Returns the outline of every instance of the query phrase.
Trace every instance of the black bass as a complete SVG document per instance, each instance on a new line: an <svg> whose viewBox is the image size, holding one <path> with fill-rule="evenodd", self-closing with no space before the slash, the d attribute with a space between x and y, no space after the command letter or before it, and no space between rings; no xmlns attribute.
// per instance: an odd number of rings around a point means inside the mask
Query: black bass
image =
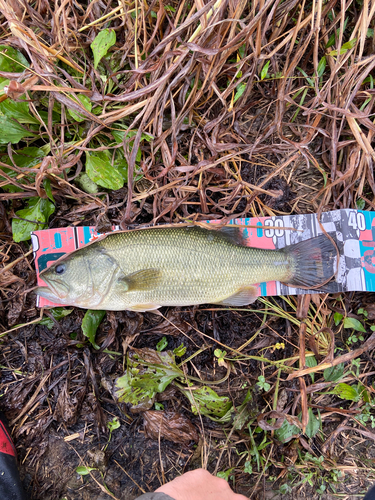
<svg viewBox="0 0 375 500"><path fill-rule="evenodd" d="M56 303L90 309L147 311L157 309L162 306L184 306L208 303L230 306L242 306L252 303L257 297L256 283L276 280L295 286L316 287L326 280L322 274L323 264L333 271L336 249L332 242L323 235L277 250L263 250L242 245L241 232L237 227L229 227L219 230L210 230L199 227L161 227L111 233L61 258L40 274L47 286L36 289L38 294Z"/></svg>

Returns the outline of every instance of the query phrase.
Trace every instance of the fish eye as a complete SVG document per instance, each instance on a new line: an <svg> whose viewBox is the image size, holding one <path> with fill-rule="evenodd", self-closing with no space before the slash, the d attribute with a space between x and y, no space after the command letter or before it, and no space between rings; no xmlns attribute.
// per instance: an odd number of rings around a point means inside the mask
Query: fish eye
<svg viewBox="0 0 375 500"><path fill-rule="evenodd" d="M55 273L60 275L64 273L66 269L66 268L65 264L60 264L55 267Z"/></svg>

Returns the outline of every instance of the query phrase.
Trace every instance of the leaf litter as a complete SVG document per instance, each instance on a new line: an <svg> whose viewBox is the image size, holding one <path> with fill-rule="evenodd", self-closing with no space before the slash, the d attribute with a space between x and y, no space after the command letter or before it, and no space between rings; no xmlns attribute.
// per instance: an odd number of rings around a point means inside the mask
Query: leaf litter
<svg viewBox="0 0 375 500"><path fill-rule="evenodd" d="M313 498L361 495L374 478L374 332L373 294L343 294L336 296L287 297L258 301L253 309L231 310L201 307L162 310L162 316L128 312L108 313L57 308L40 316L31 291L36 279L28 240L33 229L91 224L105 230L117 223L123 228L184 221L228 220L245 216L316 212L341 208L374 209L373 93L375 57L373 53L374 8L371 2L342 4L336 0L304 4L269 1L258 4L235 2L124 4L101 3L56 5L42 1L34 4L0 0L2 40L0 47L0 245L1 402L11 423L21 462L21 472L32 499L103 497L131 499L190 468L202 465L228 479L236 490L254 498L272 493L297 498L298 493Z"/></svg>

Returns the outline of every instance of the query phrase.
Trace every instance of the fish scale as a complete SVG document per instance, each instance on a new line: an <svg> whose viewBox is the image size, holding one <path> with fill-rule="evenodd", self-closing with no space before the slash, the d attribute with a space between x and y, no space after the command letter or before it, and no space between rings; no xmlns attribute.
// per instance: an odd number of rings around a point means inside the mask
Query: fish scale
<svg viewBox="0 0 375 500"><path fill-rule="evenodd" d="M39 294L58 303L93 309L122 310L126 309L143 311L156 309L161 306L183 306L210 303L239 306L251 303L256 299L257 290L254 284L264 281L278 280L310 285L317 284L316 257L318 248L322 256L334 247L326 237L317 237L277 251L258 249L244 246L240 230L231 228L220 230L209 230L194 226L184 227L160 227L112 233L63 257L40 275L47 285L38 289Z"/></svg>
<svg viewBox="0 0 375 500"><path fill-rule="evenodd" d="M140 269L159 269L162 274L160 284L151 290L128 292L128 297L122 298L132 304L141 304L152 303L174 305L187 305L217 302L236 293L240 287L271 279L285 279L290 273L288 264L270 272L270 265L276 256L274 252L255 249L237 245L218 233L198 228L170 228L162 229L146 230L115 234L101 243L108 253L116 259L125 275L130 274Z"/></svg>

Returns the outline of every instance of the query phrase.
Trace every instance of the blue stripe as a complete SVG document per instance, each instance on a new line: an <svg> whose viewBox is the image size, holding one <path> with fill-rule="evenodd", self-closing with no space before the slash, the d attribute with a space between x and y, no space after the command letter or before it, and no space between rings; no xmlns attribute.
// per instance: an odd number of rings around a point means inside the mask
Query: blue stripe
<svg viewBox="0 0 375 500"><path fill-rule="evenodd" d="M84 242L85 244L89 242L92 235L90 228L91 227L85 226L84 229Z"/></svg>
<svg viewBox="0 0 375 500"><path fill-rule="evenodd" d="M54 240L55 248L58 249L62 248L62 242L61 235L59 233L55 233L54 238Z"/></svg>

